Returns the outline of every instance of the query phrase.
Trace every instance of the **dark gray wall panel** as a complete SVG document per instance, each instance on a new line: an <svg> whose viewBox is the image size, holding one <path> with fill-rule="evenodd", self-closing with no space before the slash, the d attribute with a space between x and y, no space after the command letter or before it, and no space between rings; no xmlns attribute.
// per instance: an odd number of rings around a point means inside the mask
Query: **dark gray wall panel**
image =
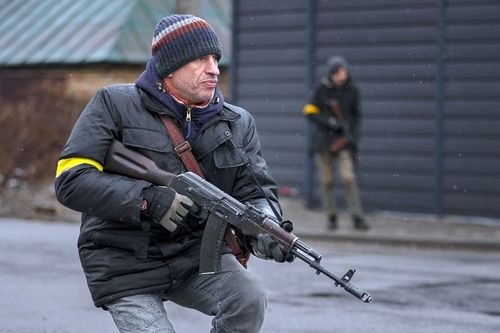
<svg viewBox="0 0 500 333"><path fill-rule="evenodd" d="M260 131L260 135L261 141L264 146L272 152L274 148L279 151L282 147L290 147L294 149L298 149L305 150L305 141L303 137L295 136L291 136L286 134L274 133L270 134L270 133L264 131Z"/></svg>
<svg viewBox="0 0 500 333"><path fill-rule="evenodd" d="M317 38L318 44L328 44L332 45L343 44L362 44L366 43L381 44L404 44L428 42L433 43L435 39L436 28L432 27L422 27L412 28L396 28L388 30L387 28L374 28L366 30L356 29L343 29L339 31L327 30L318 30Z"/></svg>
<svg viewBox="0 0 500 333"><path fill-rule="evenodd" d="M378 135L396 139L406 137L414 137L416 136L426 138L434 133L434 122L432 119L424 120L402 120L392 119L393 120L378 119L374 120L368 119L363 120L363 128L364 132L368 132L374 135Z"/></svg>
<svg viewBox="0 0 500 333"><path fill-rule="evenodd" d="M500 139L483 139L473 138L475 137L470 135L461 138L453 139L445 139L445 153L461 153L464 157L469 154L473 156L494 154L495 155L500 156Z"/></svg>
<svg viewBox="0 0 500 333"><path fill-rule="evenodd" d="M453 6L450 6L447 11L447 21L451 24L458 23L462 24L466 22L469 23L478 23L482 24L491 21L500 22L500 14L498 1L496 1L496 6L493 5L495 1L495 0L491 1L492 5L484 4L484 1L475 1L475 6L459 6L459 3L457 1L453 1ZM482 6L477 6L478 4L481 5L482 2Z"/></svg>
<svg viewBox="0 0 500 333"><path fill-rule="evenodd" d="M250 97L246 98L242 96L239 100L239 104L240 104L253 113L257 113L260 118L266 118L273 115L283 116L287 116L291 113L290 109L295 111L293 112L302 114L302 109L304 101L303 97L299 96L290 96L290 98L276 98L256 99Z"/></svg>
<svg viewBox="0 0 500 333"><path fill-rule="evenodd" d="M392 99L381 99L378 101L365 101L365 99L362 100L363 119L367 120L374 118L381 119L387 121L391 119L410 119L417 120L423 117L434 117L434 102L431 100L424 100L406 99L401 101Z"/></svg>
<svg viewBox="0 0 500 333"><path fill-rule="evenodd" d="M497 139L500 146L500 119L493 120L489 121L477 117L473 119L459 120L448 120L445 125L445 132L447 135L447 137L470 137L472 134L473 136L488 139Z"/></svg>
<svg viewBox="0 0 500 333"><path fill-rule="evenodd" d="M362 166L363 174L371 174L372 172L376 172L390 174L401 172L405 174L419 174L428 175L432 173L434 169L434 160L432 155L428 154L416 155L411 152L404 152L400 153L387 153L384 157L378 154L366 153L360 157L359 165Z"/></svg>
<svg viewBox="0 0 500 333"><path fill-rule="evenodd" d="M248 81L240 84L241 89L239 93L240 96L248 96L264 98L269 98L270 94L268 92L273 91L272 97L273 96L282 98L291 95L304 95L304 84L301 82L294 82L292 83L288 82L285 84L281 82L273 83L268 83L268 81L261 82L257 81Z"/></svg>
<svg viewBox="0 0 500 333"><path fill-rule="evenodd" d="M365 100L370 100L371 98L378 99L386 97L403 98L409 98L413 99L418 98L434 98L435 94L435 83L419 83L418 81L410 83L406 82L368 83L360 83L359 85L360 91Z"/></svg>
<svg viewBox="0 0 500 333"><path fill-rule="evenodd" d="M474 63L461 63L455 64L451 63L445 67L445 71L447 75L454 78L454 80L463 80L482 81L495 82L499 80L500 74L500 64L495 62L495 63L484 61L480 61L476 58ZM500 53L498 56L500 57Z"/></svg>
<svg viewBox="0 0 500 333"><path fill-rule="evenodd" d="M262 79L266 79L266 82L277 82L283 84L283 80L299 82L303 83L303 79L305 74L305 68L299 66L295 66L268 66L242 67L240 70L240 75L244 76L248 81L261 81Z"/></svg>
<svg viewBox="0 0 500 333"><path fill-rule="evenodd" d="M445 196L444 200L444 204L448 214L453 215L470 215L470 211L479 211L482 213L481 216L490 217L496 217L500 216L500 206L498 203L498 197L494 197L490 195L486 195L482 196L478 195L465 195L470 200L464 200L464 194L460 193L462 194L450 195Z"/></svg>
<svg viewBox="0 0 500 333"><path fill-rule="evenodd" d="M416 138L412 139L404 138L400 138L396 139L392 138L379 137L379 138L369 140L367 139L362 139L360 149L363 151L372 151L370 152L378 151L381 155L385 154L389 152L406 152L410 151L416 153L422 154L423 153L430 154L434 153L435 147L433 138Z"/></svg>
<svg viewBox="0 0 500 333"><path fill-rule="evenodd" d="M397 191L419 192L423 191L431 194L434 186L434 178L430 175L417 175L412 172L405 173L393 173L392 175L386 174L375 174L372 176L367 176L362 179L364 189L371 190L381 189L388 191Z"/></svg>
<svg viewBox="0 0 500 333"><path fill-rule="evenodd" d="M403 82L407 81L414 82L416 79L434 82L436 70L434 65L430 64L413 64L412 66L408 66L408 64L374 64L372 59L372 64L358 65L352 69L352 76L358 80L367 81L373 81L396 80Z"/></svg>
<svg viewBox="0 0 500 333"><path fill-rule="evenodd" d="M434 204L433 194L429 192L408 192L386 191L378 189L374 191L367 190L363 191L362 197L364 202L364 207L368 209L377 210L400 211L405 211L415 213L422 213L431 210Z"/></svg>
<svg viewBox="0 0 500 333"><path fill-rule="evenodd" d="M445 193L456 194L456 193L486 195L493 194L497 193L500 189L500 178L496 179L492 179L484 175L482 176L465 176L461 175L459 176L448 176L445 178L444 185Z"/></svg>
<svg viewBox="0 0 500 333"><path fill-rule="evenodd" d="M473 119L492 120L499 120L500 98L486 98L488 99L474 100L465 100L447 101L445 104L445 114L447 119L465 119L469 120Z"/></svg>
<svg viewBox="0 0 500 333"><path fill-rule="evenodd" d="M399 8L401 12L408 10L423 7L431 7L435 5L435 0L408 0L404 1L398 0L361 0L353 1L331 0L321 0L319 13L326 10L350 11L357 10L374 10Z"/></svg>
<svg viewBox="0 0 500 333"><path fill-rule="evenodd" d="M467 98L481 99L490 97L495 98L500 98L500 83L496 82L492 83L492 82L485 83L479 82L472 82L468 82L458 83L448 83L446 89L446 95L450 98L448 99L458 98L462 99Z"/></svg>
<svg viewBox="0 0 500 333"><path fill-rule="evenodd" d="M276 15L272 13L268 14L253 15L241 16L239 19L239 28L242 32L246 30L256 31L260 30L277 29L288 30L292 24L299 26L306 26L307 14L303 12L294 12L288 11L287 16L281 15Z"/></svg>
<svg viewBox="0 0 500 333"><path fill-rule="evenodd" d="M295 47L271 47L263 50L255 49L242 49L239 55L239 62L241 69L248 68L253 68L253 66L259 66L274 67L277 65L282 65L286 62L284 65L289 65L293 63L295 66L299 65L303 66L304 60L306 56L306 51L301 46ZM245 73L241 73L242 76Z"/></svg>
<svg viewBox="0 0 500 333"><path fill-rule="evenodd" d="M334 45L326 44L317 47L317 58L324 60L333 54L338 53L342 53L350 62L355 61L358 63L373 65L378 63L389 64L396 64L419 63L434 65L432 62L436 57L435 50L426 46L422 46L411 44L403 46L399 45L397 46L373 44L375 45L361 45L357 46L343 45ZM453 52L460 53L463 52L459 49ZM323 66L323 62L317 65ZM491 47L484 47L489 50Z"/></svg>
<svg viewBox="0 0 500 333"><path fill-rule="evenodd" d="M346 27L351 26L358 27L361 25L368 28L391 25L392 26L416 26L424 24L434 24L436 17L436 11L432 8L417 8L410 11L403 11L399 8L391 9L374 10L369 8L362 11L345 11L339 10L336 6L330 10L323 9L317 16L317 24L321 27L332 25Z"/></svg>
<svg viewBox="0 0 500 333"><path fill-rule="evenodd" d="M255 32L251 31L247 32L243 32L239 35L238 42L238 47L250 46L254 48L263 48L280 46L287 45L287 47L294 46L303 45L305 41L306 37L305 31L302 31L300 27L293 29L288 29L285 31L275 31Z"/></svg>
<svg viewBox="0 0 500 333"><path fill-rule="evenodd" d="M239 15L251 15L256 16L257 14L266 15L270 13L275 13L278 15L281 13L287 13L298 10L303 11L305 8L303 0L275 0L271 1L267 0L247 0L243 1L238 1L239 11Z"/></svg>
<svg viewBox="0 0 500 333"><path fill-rule="evenodd" d="M292 134L305 131L305 129L303 116L299 114L299 116L295 116L291 117L290 116L284 117L274 117L260 118L256 120L257 126L259 131L266 132L272 132ZM304 133L299 133L302 135Z"/></svg>
<svg viewBox="0 0 500 333"><path fill-rule="evenodd" d="M467 155L462 152L456 153L447 153L444 159L444 169L446 174L453 175L473 176L480 175L488 178L489 179L495 180L500 178L500 159L498 158L498 154L481 154L481 156L475 156L472 158L468 158Z"/></svg>
<svg viewBox="0 0 500 333"><path fill-rule="evenodd" d="M453 42L469 42L473 43L480 42L484 42L490 40L495 40L495 36L500 36L500 24L487 24L475 25L463 24L461 25L450 25L447 29L446 37L448 41Z"/></svg>
<svg viewBox="0 0 500 333"><path fill-rule="evenodd" d="M479 43L475 40L474 45L463 45L457 44L455 45L451 44L446 46L445 55L449 62L454 63L458 61L466 61L466 65L473 65L477 63L477 61L492 61L496 63L500 55L500 45L496 43L486 44L488 43Z"/></svg>

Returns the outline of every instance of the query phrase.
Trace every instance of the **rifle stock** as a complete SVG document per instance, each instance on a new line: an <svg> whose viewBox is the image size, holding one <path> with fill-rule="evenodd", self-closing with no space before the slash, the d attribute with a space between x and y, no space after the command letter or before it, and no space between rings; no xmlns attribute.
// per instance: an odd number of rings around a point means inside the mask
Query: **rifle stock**
<svg viewBox="0 0 500 333"><path fill-rule="evenodd" d="M121 142L114 140L106 157L104 166L105 170L137 179L145 180L158 185L168 186L169 184L176 175L165 171L159 168L152 160L141 154L124 146Z"/></svg>
<svg viewBox="0 0 500 333"><path fill-rule="evenodd" d="M260 234L269 234L286 253L291 253L315 269L318 275L322 273L334 281L336 286L340 286L353 295L364 302L369 303L372 299L369 294L349 283L356 270L350 269L341 279L323 267L320 263L322 256L316 251L303 242L295 235L283 229L277 220L268 216L255 207L249 204L244 204L192 172L188 172L177 175L162 170L151 160L139 153L127 148L118 141L114 141L106 158L104 170L124 175L132 178L145 180L158 185L169 186L177 192L187 196L200 207L199 215L207 220L201 246L202 252L200 256L200 274L206 274L217 273L220 269L220 258L227 226L231 226L246 236L255 237Z"/></svg>

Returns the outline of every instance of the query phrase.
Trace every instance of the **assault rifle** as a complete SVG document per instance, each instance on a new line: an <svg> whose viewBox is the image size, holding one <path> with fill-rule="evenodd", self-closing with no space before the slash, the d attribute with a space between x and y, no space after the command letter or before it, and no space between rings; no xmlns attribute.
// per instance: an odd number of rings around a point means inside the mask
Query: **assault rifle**
<svg viewBox="0 0 500 333"><path fill-rule="evenodd" d="M334 101L329 104L335 115L336 124L341 135L334 140L330 145L330 149L333 153L337 153L346 147L350 143L352 142L352 137L351 132L344 120L342 116L342 112L338 101Z"/></svg>
<svg viewBox="0 0 500 333"><path fill-rule="evenodd" d="M373 298L366 292L354 286L350 281L355 273L355 269L350 269L341 279L323 267L320 263L322 256L292 233L285 230L275 218L268 216L252 205L242 203L191 171L177 175L161 170L152 160L141 154L126 147L118 141L114 141L106 158L104 170L134 178L145 180L158 185L169 186L177 192L190 198L200 209L199 215L206 220L206 224L202 240L199 269L201 274L217 273L220 269L220 260L226 229L229 225L244 235L255 237L261 234L269 234L287 254L292 254L306 263L315 270L318 275L322 273L334 281L336 286L340 286L359 299L367 303Z"/></svg>

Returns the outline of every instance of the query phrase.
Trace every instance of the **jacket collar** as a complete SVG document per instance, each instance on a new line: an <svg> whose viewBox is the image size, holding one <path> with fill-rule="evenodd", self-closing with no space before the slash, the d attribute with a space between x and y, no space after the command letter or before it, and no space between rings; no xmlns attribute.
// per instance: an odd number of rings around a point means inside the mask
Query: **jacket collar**
<svg viewBox="0 0 500 333"><path fill-rule="evenodd" d="M140 98L142 103L150 110L159 114L162 114L174 117L181 123L183 120L179 116L168 109L159 101L151 96L151 95L142 89L139 89ZM235 121L241 117L238 113L234 111L230 108L229 104L224 102L222 110L213 118L215 119L225 121Z"/></svg>
<svg viewBox="0 0 500 333"><path fill-rule="evenodd" d="M351 80L350 75L346 81L343 86L339 87L335 86L331 80L330 80L326 77L321 78L321 84L329 88L334 88L340 90L350 88L351 84Z"/></svg>
<svg viewBox="0 0 500 333"><path fill-rule="evenodd" d="M240 118L240 114L239 114L231 109L228 103L224 103L223 108L219 115L219 117L221 120L230 121L234 121Z"/></svg>
<svg viewBox="0 0 500 333"><path fill-rule="evenodd" d="M159 114L167 115L175 118L182 127L184 127L185 134L188 139L194 139L197 135L200 128L207 122L223 110L224 102L223 96L217 87L213 97L207 104L201 107L187 105L178 99L171 95L154 69L153 59L150 59L146 66L145 70L138 78L135 83L140 90L140 97L143 104L150 110ZM186 116L189 109L191 121L186 121Z"/></svg>

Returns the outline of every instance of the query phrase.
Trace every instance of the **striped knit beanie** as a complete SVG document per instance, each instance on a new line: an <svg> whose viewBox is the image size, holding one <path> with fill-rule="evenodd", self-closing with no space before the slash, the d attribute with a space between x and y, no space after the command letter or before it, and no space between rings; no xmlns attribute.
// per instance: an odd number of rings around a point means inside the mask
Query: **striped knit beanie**
<svg viewBox="0 0 500 333"><path fill-rule="evenodd" d="M217 37L211 26L203 19L190 15L181 15L177 14L165 17L158 22L155 29L151 49L152 57L154 61L155 70L160 77L163 78L189 62L209 54L215 54L219 61L222 51Z"/></svg>

